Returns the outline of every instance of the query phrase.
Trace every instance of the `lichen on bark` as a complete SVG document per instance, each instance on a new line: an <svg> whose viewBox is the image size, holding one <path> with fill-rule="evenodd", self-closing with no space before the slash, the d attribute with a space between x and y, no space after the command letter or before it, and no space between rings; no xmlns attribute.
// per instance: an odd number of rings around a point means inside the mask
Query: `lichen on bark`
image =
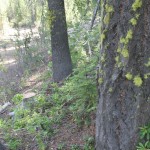
<svg viewBox="0 0 150 150"><path fill-rule="evenodd" d="M113 14L110 19L109 23L106 27L102 20L101 33L106 29L105 38L101 43L100 52L100 56L103 56L103 53L105 53L105 62L100 60L100 68L103 72L102 74L100 70L100 79L102 76L103 82L99 86L100 91L98 109L97 108L96 131L96 149L99 150L135 150L138 139L138 131L139 127L147 123L150 119L150 109L150 101L146 101L149 99L150 88L149 86L150 84L149 71L145 65L148 64L148 61L150 54L149 40L150 30L148 25L150 24L150 18L148 17L150 13L149 6L150 8L150 1L148 0L139 1L135 0L120 1L116 0L106 0L108 1L103 0L103 16L107 13L104 9L106 4L112 5L114 10ZM132 23L131 21L132 17L136 19L136 23ZM122 37L123 42L120 41Z"/></svg>

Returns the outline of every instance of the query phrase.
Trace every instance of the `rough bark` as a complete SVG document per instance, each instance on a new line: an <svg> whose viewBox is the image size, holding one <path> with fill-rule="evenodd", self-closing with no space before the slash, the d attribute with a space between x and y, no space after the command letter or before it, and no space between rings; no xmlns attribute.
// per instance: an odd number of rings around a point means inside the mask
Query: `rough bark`
<svg viewBox="0 0 150 150"><path fill-rule="evenodd" d="M133 11L132 5L136 0L120 0L122 1L114 0L106 0L108 1L102 0L101 7L105 8L106 4L113 6L114 11L110 13L110 22L106 26L102 20L101 30L106 32L105 33L106 38L102 41L100 53L101 58L99 66L100 66L99 75L99 92L100 90L98 109L97 109L96 132L96 150L136 150L136 145L138 141L139 137L139 127L140 127L150 122L150 79L148 74L150 71L148 63L150 56L150 45L149 47L150 39L150 0L142 0L142 6L135 11ZM126 36L130 28L133 32L133 36L125 46L128 51L129 57L124 57L121 53L125 44L119 41L121 38ZM138 12L140 15L138 20L137 18L137 24L133 25L130 21ZM106 11L101 8L102 12L101 16L103 21L106 13ZM116 52L119 46L121 52ZM126 76L130 74L129 73L129 71L133 78ZM138 86L136 82L140 82L141 82ZM135 77L139 77L137 81Z"/></svg>
<svg viewBox="0 0 150 150"><path fill-rule="evenodd" d="M53 78L55 82L58 82L62 80L69 75L72 71L72 65L71 58L69 50L68 40L67 29L65 12L64 5L64 0L48 0L48 4L50 12L52 13L51 30L51 41L52 53L53 71Z"/></svg>

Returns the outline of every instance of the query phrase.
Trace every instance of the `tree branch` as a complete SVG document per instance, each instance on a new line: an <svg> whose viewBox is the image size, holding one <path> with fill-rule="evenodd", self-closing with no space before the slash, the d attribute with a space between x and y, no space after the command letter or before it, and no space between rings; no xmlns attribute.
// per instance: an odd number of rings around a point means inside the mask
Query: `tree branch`
<svg viewBox="0 0 150 150"><path fill-rule="evenodd" d="M97 0L97 3L93 13L93 16L91 22L90 30L91 30L94 24L94 22L96 18L97 13L99 8L100 0Z"/></svg>

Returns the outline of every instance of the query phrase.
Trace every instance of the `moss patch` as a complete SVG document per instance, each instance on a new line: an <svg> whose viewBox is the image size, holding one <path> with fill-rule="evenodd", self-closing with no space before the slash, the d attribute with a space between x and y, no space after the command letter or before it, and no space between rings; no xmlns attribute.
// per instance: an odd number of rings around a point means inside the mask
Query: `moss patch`
<svg viewBox="0 0 150 150"><path fill-rule="evenodd" d="M125 76L128 80L132 80L133 77L131 73L129 71Z"/></svg>
<svg viewBox="0 0 150 150"><path fill-rule="evenodd" d="M142 4L142 0L135 0L135 1L132 5L132 7L133 11L137 11L138 8L141 8Z"/></svg>
<svg viewBox="0 0 150 150"><path fill-rule="evenodd" d="M132 18L130 21L130 22L134 27L137 23L137 22L136 18Z"/></svg>
<svg viewBox="0 0 150 150"><path fill-rule="evenodd" d="M130 57L129 56L129 54L128 49L123 49L121 52L122 56L126 58Z"/></svg>
<svg viewBox="0 0 150 150"><path fill-rule="evenodd" d="M141 86L143 82L140 76L135 76L133 80L134 84L138 87L140 87Z"/></svg>
<svg viewBox="0 0 150 150"><path fill-rule="evenodd" d="M106 4L105 7L105 11L108 13L114 12L114 9L112 5L110 5Z"/></svg>

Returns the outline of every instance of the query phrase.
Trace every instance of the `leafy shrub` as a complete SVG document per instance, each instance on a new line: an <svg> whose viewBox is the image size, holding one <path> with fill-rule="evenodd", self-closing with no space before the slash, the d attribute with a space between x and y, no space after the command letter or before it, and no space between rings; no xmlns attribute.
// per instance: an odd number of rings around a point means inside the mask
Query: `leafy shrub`
<svg viewBox="0 0 150 150"><path fill-rule="evenodd" d="M76 69L74 69L73 76L71 77L66 81L65 81L63 86L53 88L55 89L53 94L52 96L52 100L58 105L62 105L62 109L64 106L66 109L66 106L71 113L72 113L74 120L78 125L89 124L90 122L90 113L94 111L96 108L96 102L97 96L96 83L95 76L96 78L95 67L96 62L94 58L93 61L94 62L88 63L90 62L86 62Z"/></svg>
<svg viewBox="0 0 150 150"><path fill-rule="evenodd" d="M92 150L95 150L94 146L95 148L95 141L94 137L90 137L92 136L88 137L85 139L85 141L84 150L90 150L88 149Z"/></svg>
<svg viewBox="0 0 150 150"><path fill-rule="evenodd" d="M12 101L16 104L20 104L21 103L23 99L23 95L19 94L17 94L13 97Z"/></svg>
<svg viewBox="0 0 150 150"><path fill-rule="evenodd" d="M15 138L11 137L12 138L9 138L8 146L9 150L17 150L19 147L21 143L21 141Z"/></svg>
<svg viewBox="0 0 150 150"><path fill-rule="evenodd" d="M149 125L140 128L140 139L141 139L137 147L137 150L149 150L150 148L150 124L147 124Z"/></svg>

